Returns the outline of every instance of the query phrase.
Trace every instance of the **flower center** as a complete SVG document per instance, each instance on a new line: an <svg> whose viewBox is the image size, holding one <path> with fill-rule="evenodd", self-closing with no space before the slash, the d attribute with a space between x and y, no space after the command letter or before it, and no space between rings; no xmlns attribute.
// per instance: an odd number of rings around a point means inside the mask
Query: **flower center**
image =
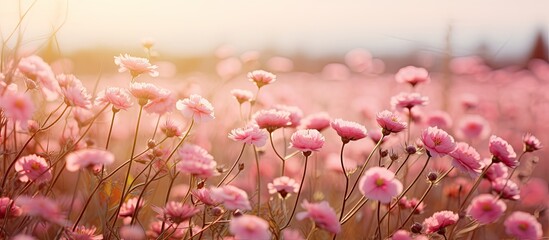
<svg viewBox="0 0 549 240"><path fill-rule="evenodd" d="M34 170L39 170L40 168L40 164L38 162L35 162L31 163L31 168Z"/></svg>
<svg viewBox="0 0 549 240"><path fill-rule="evenodd" d="M375 183L377 187L381 187L385 185L385 180L381 178L378 178Z"/></svg>
<svg viewBox="0 0 549 240"><path fill-rule="evenodd" d="M485 204L482 206L482 210L488 212L488 211L492 211L492 205L490 204Z"/></svg>
<svg viewBox="0 0 549 240"><path fill-rule="evenodd" d="M529 225L527 224L529 223L523 222L518 224L518 228L523 231L529 230L528 229Z"/></svg>

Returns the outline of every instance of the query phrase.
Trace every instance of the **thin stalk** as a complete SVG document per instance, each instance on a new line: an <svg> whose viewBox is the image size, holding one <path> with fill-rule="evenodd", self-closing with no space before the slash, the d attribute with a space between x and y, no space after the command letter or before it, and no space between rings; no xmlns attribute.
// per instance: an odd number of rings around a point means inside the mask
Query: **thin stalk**
<svg viewBox="0 0 549 240"><path fill-rule="evenodd" d="M261 176L260 171L259 158L256 147L254 145L254 155L256 163L257 177L257 215L260 216L261 195Z"/></svg>
<svg viewBox="0 0 549 240"><path fill-rule="evenodd" d="M354 183L352 188L351 189L345 197L345 199L349 199L349 198L352 194L358 183L361 175L363 174L366 167L374 154L381 144L385 136L386 135L382 135L382 136L370 153L364 164L361 167L361 169L358 176L359 176Z"/></svg>
<svg viewBox="0 0 549 240"><path fill-rule="evenodd" d="M230 174L234 169L238 163L242 156L245 148L246 146L246 144L243 144L242 148L239 154L239 155L229 170L222 179L217 185L217 187L220 187Z"/></svg>
<svg viewBox="0 0 549 240"><path fill-rule="evenodd" d="M281 229L282 230L288 227L295 213L297 206L299 202L299 198L301 194L303 187L306 175L307 165L309 156L305 154L305 164L303 174L300 185L300 187L297 194L295 203L291 213L288 221L287 222Z"/></svg>
<svg viewBox="0 0 549 240"><path fill-rule="evenodd" d="M344 212L347 198L344 196L347 196L348 189L349 183L349 177L347 173L346 169L344 165L344 159L343 155L344 151L344 146L345 148L346 142L342 143L340 154L340 160L342 171L344 175L345 179L345 186L343 198L342 202L341 211L339 219L339 221L341 221L344 215Z"/></svg>

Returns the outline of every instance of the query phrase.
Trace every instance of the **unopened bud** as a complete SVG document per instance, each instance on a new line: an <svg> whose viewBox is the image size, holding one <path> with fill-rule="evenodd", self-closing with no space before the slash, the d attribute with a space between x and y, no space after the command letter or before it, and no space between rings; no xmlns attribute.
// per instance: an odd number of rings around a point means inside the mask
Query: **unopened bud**
<svg viewBox="0 0 549 240"><path fill-rule="evenodd" d="M423 228L423 225L421 223L415 222L417 223L412 224L411 228L411 232L416 234L420 234Z"/></svg>
<svg viewBox="0 0 549 240"><path fill-rule="evenodd" d="M437 180L438 176L438 173L434 172L429 172L427 176L428 180L432 182L436 180Z"/></svg>
<svg viewBox="0 0 549 240"><path fill-rule="evenodd" d="M417 151L416 147L412 145L406 147L406 152L411 155L411 154L415 154Z"/></svg>

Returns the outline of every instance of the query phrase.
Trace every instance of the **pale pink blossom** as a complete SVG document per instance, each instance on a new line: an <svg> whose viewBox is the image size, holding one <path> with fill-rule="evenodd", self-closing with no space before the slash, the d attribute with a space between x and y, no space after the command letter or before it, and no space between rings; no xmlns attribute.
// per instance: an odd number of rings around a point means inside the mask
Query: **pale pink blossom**
<svg viewBox="0 0 549 240"><path fill-rule="evenodd" d="M183 124L178 121L171 119L166 119L166 121L160 126L160 130L167 136L165 137L178 137L182 135L183 131L181 127L179 127Z"/></svg>
<svg viewBox="0 0 549 240"><path fill-rule="evenodd" d="M61 92L65 99L66 104L70 106L80 107L86 109L91 109L91 96L83 85L81 81L73 75L69 74L67 75L61 74L56 76L57 79L61 88Z"/></svg>
<svg viewBox="0 0 549 240"><path fill-rule="evenodd" d="M18 234L11 238L9 239L12 240L39 240L31 235L29 235L21 233L22 234Z"/></svg>
<svg viewBox="0 0 549 240"><path fill-rule="evenodd" d="M118 217L123 218L132 217L134 214L137 208L139 208L143 207L144 203L144 200L137 197L136 197L128 199L126 202L125 201L122 205L119 212ZM138 203L139 200L139 205L137 205Z"/></svg>
<svg viewBox="0 0 549 240"><path fill-rule="evenodd" d="M262 129L260 129L258 125L252 123L243 128L234 129L229 133L228 137L234 141L241 142L247 144L251 144L260 147L264 146L266 142L268 136L266 132Z"/></svg>
<svg viewBox="0 0 549 240"><path fill-rule="evenodd" d="M446 155L455 150L456 144L453 137L443 130L436 127L429 127L423 131L421 137L424 146L429 152L430 156L435 157L439 156L441 157Z"/></svg>
<svg viewBox="0 0 549 240"><path fill-rule="evenodd" d="M19 158L16 163L14 167L16 172L18 172L20 181L25 182L31 181L37 184L39 184L50 181L52 178L52 171L49 165L45 159L39 156L33 154L29 155Z"/></svg>
<svg viewBox="0 0 549 240"><path fill-rule="evenodd" d="M95 149L83 149L79 150L69 153L66 157L66 167L68 171L74 172L84 168L91 168L95 170L100 167L105 165L109 165L113 163L115 159L114 155L110 152L105 150Z"/></svg>
<svg viewBox="0 0 549 240"><path fill-rule="evenodd" d="M258 88L260 88L265 85L270 84L276 81L276 75L273 74L269 72L262 70L257 70L250 72L247 74L248 80L254 82Z"/></svg>
<svg viewBox="0 0 549 240"><path fill-rule="evenodd" d="M390 170L380 167L372 167L366 171L359 181L359 189L364 196L370 199L379 201L382 203L390 203L393 197L395 197L401 193L403 189L403 185L399 180L395 178L395 174Z"/></svg>
<svg viewBox="0 0 549 240"><path fill-rule="evenodd" d="M237 101L241 104L245 102L251 101L253 97L253 93L251 91L240 89L234 89L230 91L230 92Z"/></svg>
<svg viewBox="0 0 549 240"><path fill-rule="evenodd" d="M489 141L489 149L492 156L492 162L500 162L504 163L507 167L511 168L515 168L519 163L516 157L517 157L515 152L512 146L506 141L499 137L492 135Z"/></svg>
<svg viewBox="0 0 549 240"><path fill-rule="evenodd" d="M94 103L97 105L108 104L112 104L113 108L117 110L125 110L131 107L133 104L128 90L123 88L115 87L109 87L98 93Z"/></svg>
<svg viewBox="0 0 549 240"><path fill-rule="evenodd" d="M114 56L114 63L119 67L118 71L121 72L129 71L133 78L135 78L140 75L146 73L153 77L157 77L159 74L156 69L159 68L155 65L152 65L149 61L149 59L137 57L130 56L129 54L123 54L125 55L120 54L120 56Z"/></svg>
<svg viewBox="0 0 549 240"><path fill-rule="evenodd" d="M89 227L81 226L77 226L75 230L71 231L73 230L67 231L68 238L62 238L60 239L67 240L100 240L104 239L102 234L96 234L97 228L94 226Z"/></svg>
<svg viewBox="0 0 549 240"><path fill-rule="evenodd" d="M528 133L523 136L524 151L527 152L531 152L536 151L541 149L542 147L540 140L530 133Z"/></svg>
<svg viewBox="0 0 549 240"><path fill-rule="evenodd" d="M282 231L282 240L305 240L305 238L301 235L300 231L293 229L287 228L283 230Z"/></svg>
<svg viewBox="0 0 549 240"><path fill-rule="evenodd" d="M153 100L163 95L162 89L153 84L149 83L139 82L134 82L130 84L130 88L129 90L131 94L139 100L139 104L143 106L143 105L147 104L149 100Z"/></svg>
<svg viewBox="0 0 549 240"><path fill-rule="evenodd" d="M234 186L230 185L226 185L218 188L210 188L210 195L213 200L222 204L226 209L231 210L250 210L252 209L248 198L248 194L243 190Z"/></svg>
<svg viewBox="0 0 549 240"><path fill-rule="evenodd" d="M183 115L188 118L193 118L195 122L206 122L215 119L213 107L209 101L197 94L193 94L188 98L181 100L177 101L176 106L178 110L180 110Z"/></svg>
<svg viewBox="0 0 549 240"><path fill-rule="evenodd" d="M313 222L314 221L316 226L329 232L335 234L339 233L341 230L341 225L336 214L335 210L331 207L327 201L323 201L319 203L309 203L306 199L301 205L305 210L305 212L301 212L296 215L297 220L302 220L306 218L310 218Z"/></svg>
<svg viewBox="0 0 549 240"><path fill-rule="evenodd" d="M11 218L21 216L22 212L21 208L15 204L13 200L8 197L1 197L0 200L0 219Z"/></svg>
<svg viewBox="0 0 549 240"><path fill-rule="evenodd" d="M543 234L542 226L534 216L529 213L520 211L516 211L509 215L506 219L504 223L506 233L518 239L523 240L536 240L541 238Z"/></svg>
<svg viewBox="0 0 549 240"><path fill-rule="evenodd" d="M273 194L278 193L280 197L284 198L288 197L292 194L297 193L300 187L300 184L298 183L293 179L287 176L280 176L282 177L275 178L271 184L270 182L267 186L270 194Z"/></svg>
<svg viewBox="0 0 549 240"><path fill-rule="evenodd" d="M40 86L40 90L45 97L47 101L52 101L58 98L61 90L58 82L50 66L46 63L45 63L41 57L34 55L30 55L32 56L25 57L20 60L17 67L19 72L29 79L35 82Z"/></svg>
<svg viewBox="0 0 549 240"><path fill-rule="evenodd" d="M321 131L329 127L330 127L331 119L328 113L324 112L319 112L307 116L301 119L300 124L297 128L300 129L315 129L319 131Z"/></svg>
<svg viewBox="0 0 549 240"><path fill-rule="evenodd" d="M387 110L383 110L385 111L379 112L376 116L376 120L378 124L382 127L383 131L384 134L387 135L391 133L397 133L402 131L407 128L407 123L401 120L399 115L396 113Z"/></svg>
<svg viewBox="0 0 549 240"><path fill-rule="evenodd" d="M396 231L391 237L390 240L412 240L412 238L410 232L401 229L401 230Z"/></svg>
<svg viewBox="0 0 549 240"><path fill-rule="evenodd" d="M201 147L197 145L189 144L185 144L177 150L180 160L181 161L177 162L176 169L181 172L186 173L192 174L200 178L204 179L215 176L219 174L217 170L216 171L217 163L212 156L206 150Z"/></svg>
<svg viewBox="0 0 549 240"><path fill-rule="evenodd" d="M252 116L252 120L259 126L259 128L265 129L269 132L273 132L275 130L279 128L287 127L291 125L290 113L286 111L279 110L273 109L267 110L261 110L257 112Z"/></svg>
<svg viewBox="0 0 549 240"><path fill-rule="evenodd" d="M305 130L299 130L292 134L290 141L290 147L306 153L306 152L317 151L321 149L325 142L325 138L318 130L314 129L307 129Z"/></svg>
<svg viewBox="0 0 549 240"><path fill-rule="evenodd" d="M297 127L300 123L300 122L303 117L303 113L301 109L295 106L280 105L276 105L275 107L274 105L274 109L284 111L286 111L290 113L289 117L290 119L290 123L289 127Z"/></svg>
<svg viewBox="0 0 549 240"><path fill-rule="evenodd" d="M548 185L549 187L548 181L543 178L538 178L534 177L529 179L528 182L524 183L521 187L520 191L521 205L527 207L541 206L541 205L545 204L547 199L549 199L549 190Z"/></svg>
<svg viewBox="0 0 549 240"><path fill-rule="evenodd" d="M489 135L491 130L489 124L486 119L478 115L469 115L462 118L459 122L457 128L456 134L458 138L465 139L485 139Z"/></svg>
<svg viewBox="0 0 549 240"><path fill-rule="evenodd" d="M163 89L160 96L148 102L143 108L146 112L151 113L153 113L161 115L171 112L175 109L176 101L175 97L174 96L171 92L171 91Z"/></svg>
<svg viewBox="0 0 549 240"><path fill-rule="evenodd" d="M426 69L418 67L412 66L409 66L402 68L396 73L395 78L397 82L402 83L407 83L413 86L413 87L421 83L429 83L430 79L429 74Z"/></svg>
<svg viewBox="0 0 549 240"><path fill-rule="evenodd" d="M484 175L484 179L485 178L492 182L500 178L507 178L508 176L508 167L504 164L500 162L501 163L493 163L488 169ZM485 166L488 166L493 161L489 158L484 158L483 161Z"/></svg>
<svg viewBox="0 0 549 240"><path fill-rule="evenodd" d="M502 199L515 200L519 200L520 198L520 190L517 184L513 181L509 179L501 178L499 178L491 182L492 191L501 196Z"/></svg>
<svg viewBox="0 0 549 240"><path fill-rule="evenodd" d="M416 198L407 199L407 198L408 197L404 196L399 200L399 204L402 208L407 209L413 210L415 207L413 214L422 214L425 210L425 206L424 202L418 202L420 201Z"/></svg>
<svg viewBox="0 0 549 240"><path fill-rule="evenodd" d="M23 216L29 216L38 217L45 221L57 224L63 226L67 224L66 217L61 211L59 207L56 202L48 198L41 196L30 197L26 196L22 196L16 199L16 205L21 208Z"/></svg>
<svg viewBox="0 0 549 240"><path fill-rule="evenodd" d="M480 155L474 148L463 142L457 142L455 150L449 153L452 158L452 165L461 171L465 172L472 177L478 177L482 171L485 166L483 161L480 160Z"/></svg>
<svg viewBox="0 0 549 240"><path fill-rule="evenodd" d="M436 126L442 129L449 129L452 125L452 119L450 115L447 112L443 111L433 111L428 115L426 120L425 121L428 126Z"/></svg>
<svg viewBox="0 0 549 240"><path fill-rule="evenodd" d="M188 222L184 222L177 225L175 224L169 224L162 221L155 221L150 223L148 230L146 232L148 239L159 239L160 235L163 234L169 233L170 235L169 240L178 240L183 239L185 235L187 232L188 226ZM161 227L164 226L164 228ZM192 231L195 232L197 231Z"/></svg>
<svg viewBox="0 0 549 240"><path fill-rule="evenodd" d="M168 220L173 223L178 224L188 220L201 210L191 205L185 204L181 202L169 201L164 208L158 209L155 210L164 218Z"/></svg>
<svg viewBox="0 0 549 240"><path fill-rule="evenodd" d="M26 125L28 120L32 120L31 119L35 111L35 106L29 94L20 93L16 92L16 93L7 92L2 96L0 98L0 107L5 117L9 118L13 121L19 122L24 125Z"/></svg>
<svg viewBox="0 0 549 240"><path fill-rule="evenodd" d="M219 204L218 202L213 200L211 196L211 192L210 189L204 188L200 188L202 189L197 189L192 191L191 194L198 199L198 200L206 205L211 206L215 206Z"/></svg>
<svg viewBox="0 0 549 240"><path fill-rule="evenodd" d="M451 211L440 211L435 213L430 217L424 220L423 224L425 231L425 233L429 234L438 232L442 230L446 227L455 224L459 218L458 214L455 213Z"/></svg>
<svg viewBox="0 0 549 240"><path fill-rule="evenodd" d="M469 206L466 211L466 214L476 221L481 224L487 224L492 223L498 220L503 214L507 208L506 204L492 195L488 194L482 194L475 197L471 202Z"/></svg>
<svg viewBox="0 0 549 240"><path fill-rule="evenodd" d="M234 235L236 239L243 239L266 240L271 240L271 233L269 230L269 223L265 220L259 217L252 215L248 215L246 214L241 216L233 218L229 224L229 229L230 233Z"/></svg>
<svg viewBox="0 0 549 240"><path fill-rule="evenodd" d="M410 109L414 107L415 106L422 106L428 104L428 97L424 96L422 96L418 93L412 93L402 92L397 95L393 96L390 101L393 108L393 109L400 110L405 108Z"/></svg>
<svg viewBox="0 0 549 240"><path fill-rule="evenodd" d="M141 226L135 225L125 225L120 228L119 233L120 234L120 238L126 240L144 240L146 239L145 232Z"/></svg>
<svg viewBox="0 0 549 240"><path fill-rule="evenodd" d="M336 119L331 122L331 126L337 133L340 136L343 143L347 143L350 141L354 141L359 140L367 136L367 132L366 128L362 125L358 123L350 121L346 121L341 119Z"/></svg>

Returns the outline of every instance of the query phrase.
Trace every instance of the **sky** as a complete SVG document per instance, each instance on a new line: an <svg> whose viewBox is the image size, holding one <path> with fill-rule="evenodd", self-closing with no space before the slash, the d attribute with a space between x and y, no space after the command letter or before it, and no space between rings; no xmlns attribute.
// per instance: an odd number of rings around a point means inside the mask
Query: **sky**
<svg viewBox="0 0 549 240"><path fill-rule="evenodd" d="M69 52L90 47L106 47L118 49L122 52L138 48L143 38L152 38L158 51L184 55L192 55L210 53L217 47L227 43L240 52L270 48L286 54L298 53L313 55L340 54L356 48L366 48L375 55L392 54L406 54L416 50L439 54L444 51L446 44L446 35L451 25L451 45L455 56L465 56L474 53L483 42L494 57L520 55L529 50L537 29L549 27L549 1L541 0L514 1L508 0L464 0L460 1L426 0L411 1L403 0L384 1L362 0L280 0L274 1L252 0L74 0L0 0L0 31L4 40L17 24L19 17L32 3L36 2L22 23L24 31L24 46L31 48L43 43L53 30L61 26L57 35L62 51Z"/></svg>

